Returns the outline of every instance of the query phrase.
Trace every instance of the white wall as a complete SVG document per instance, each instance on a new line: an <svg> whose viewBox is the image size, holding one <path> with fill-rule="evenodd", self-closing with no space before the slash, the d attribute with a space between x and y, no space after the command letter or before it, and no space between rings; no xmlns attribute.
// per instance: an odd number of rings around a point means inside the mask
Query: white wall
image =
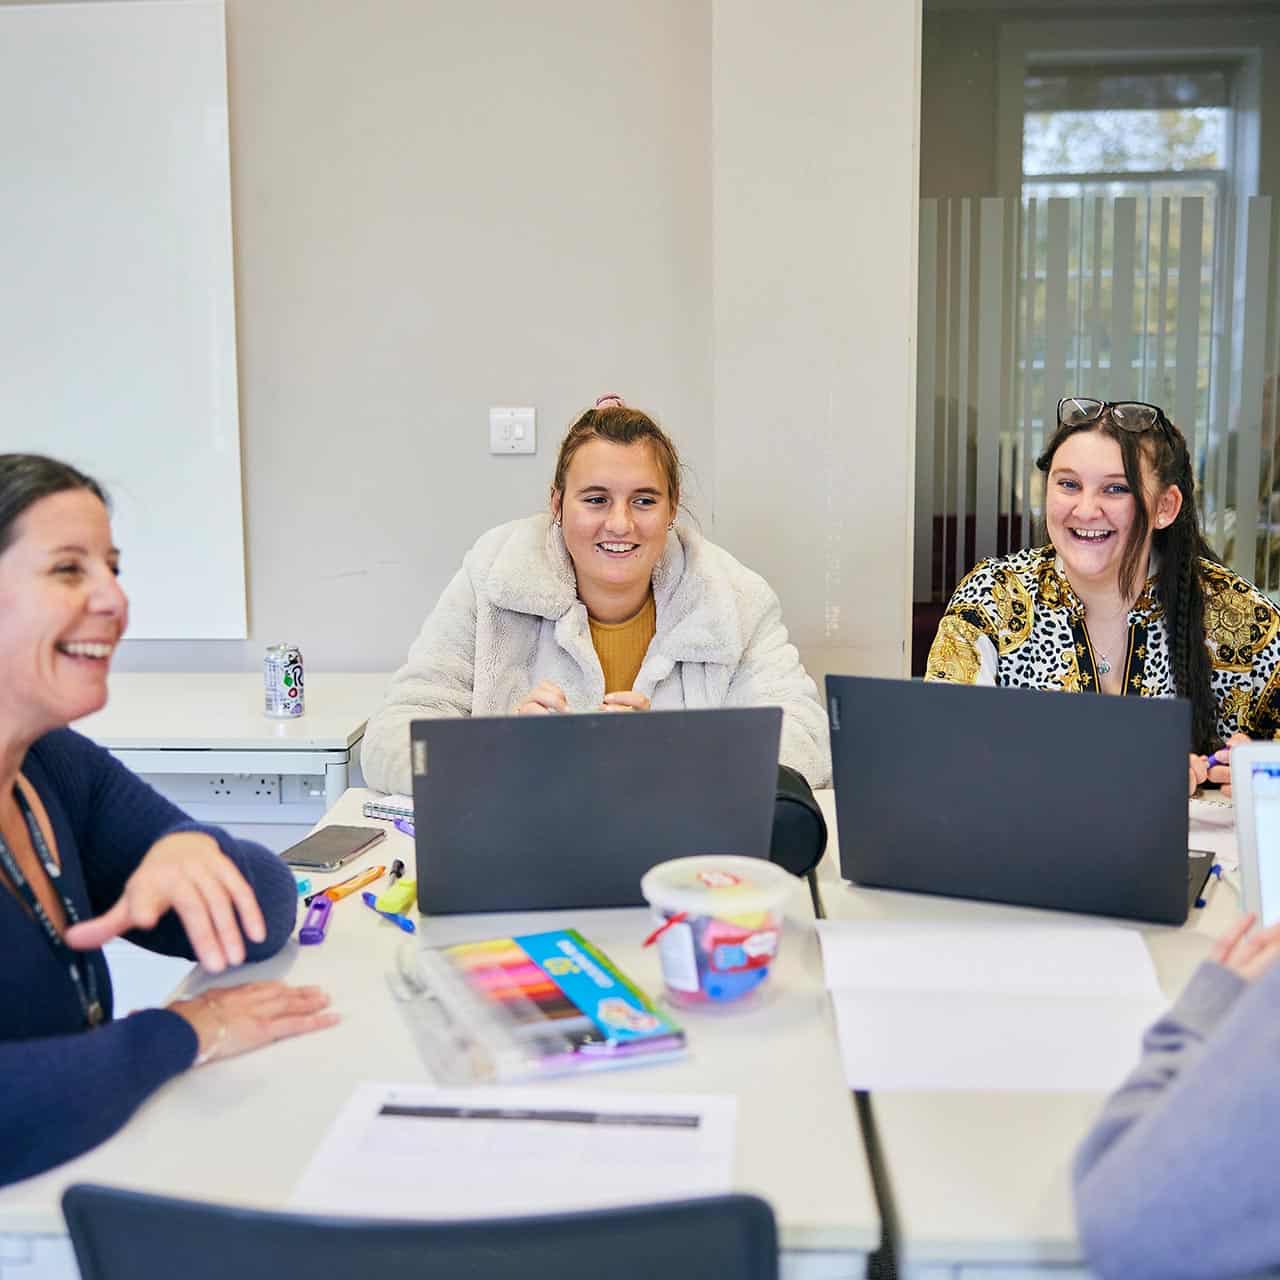
<svg viewBox="0 0 1280 1280"><path fill-rule="evenodd" d="M711 468L708 55L710 22L707 5L676 0L603 5L585 0L378 1L364 6L341 0L227 0L233 202L250 620L248 644L125 644L119 665L125 669L252 668L273 639L298 641L312 669L388 670L397 665L431 604L478 532L543 504L559 437L576 412L607 389L654 409L680 442L693 472L691 499L702 510ZM486 451L489 404L533 404L539 411L539 452L531 457L493 457Z"/></svg>
<svg viewBox="0 0 1280 1280"><path fill-rule="evenodd" d="M125 644L122 669L252 669L269 641L298 641L312 670L388 670L398 664L428 608L479 531L543 504L559 436L577 411L606 390L654 411L675 436L692 470L689 498L705 529L773 579L809 663L897 671L905 622L914 244L918 5L802 1L784 8L689 0L375 0L227 0L232 171L250 622L248 643ZM531 458L491 458L486 447L487 406L528 402L539 409L539 452ZM713 160L713 84L719 133ZM739 193L756 207L730 208Z"/></svg>
<svg viewBox="0 0 1280 1280"><path fill-rule="evenodd" d="M713 47L716 466L716 536L772 582L782 598L785 619L815 677L827 671L904 675L910 604L911 484L914 462L914 414L920 15L915 6L867 0L793 0L783 7L716 0Z"/></svg>

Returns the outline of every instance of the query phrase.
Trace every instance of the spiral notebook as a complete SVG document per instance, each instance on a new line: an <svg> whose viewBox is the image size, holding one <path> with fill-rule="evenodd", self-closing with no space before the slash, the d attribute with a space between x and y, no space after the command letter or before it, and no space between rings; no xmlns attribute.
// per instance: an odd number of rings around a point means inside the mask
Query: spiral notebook
<svg viewBox="0 0 1280 1280"><path fill-rule="evenodd" d="M399 818L412 819L414 815L413 801L411 797L401 794L389 794L365 800L362 805L363 816L377 819L392 820Z"/></svg>

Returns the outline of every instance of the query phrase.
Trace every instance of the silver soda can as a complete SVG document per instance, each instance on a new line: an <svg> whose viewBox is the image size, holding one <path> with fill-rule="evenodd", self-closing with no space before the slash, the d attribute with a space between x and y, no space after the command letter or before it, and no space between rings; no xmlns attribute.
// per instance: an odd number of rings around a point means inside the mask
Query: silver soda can
<svg viewBox="0 0 1280 1280"><path fill-rule="evenodd" d="M301 716L304 711L304 678L302 653L296 645L279 644L268 647L263 664L265 698L264 711L268 718L292 718Z"/></svg>

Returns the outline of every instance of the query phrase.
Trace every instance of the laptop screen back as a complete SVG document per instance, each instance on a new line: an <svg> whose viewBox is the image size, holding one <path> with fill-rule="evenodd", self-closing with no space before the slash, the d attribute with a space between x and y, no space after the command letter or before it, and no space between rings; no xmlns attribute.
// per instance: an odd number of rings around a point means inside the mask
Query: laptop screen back
<svg viewBox="0 0 1280 1280"><path fill-rule="evenodd" d="M697 853L730 853L768 858L772 829L782 712L774 707L414 721L411 728L419 908L428 914L640 905L640 877L659 861Z"/></svg>
<svg viewBox="0 0 1280 1280"><path fill-rule="evenodd" d="M1187 765L1190 730L1189 706L1184 701L962 686L829 675L827 681L841 866L845 877L864 885L1181 924L1188 914Z"/></svg>

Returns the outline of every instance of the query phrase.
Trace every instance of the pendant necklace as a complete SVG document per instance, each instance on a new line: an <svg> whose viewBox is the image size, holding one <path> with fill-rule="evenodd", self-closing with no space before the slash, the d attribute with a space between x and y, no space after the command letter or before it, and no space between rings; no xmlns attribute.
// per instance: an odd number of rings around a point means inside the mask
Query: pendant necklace
<svg viewBox="0 0 1280 1280"><path fill-rule="evenodd" d="M1113 664L1107 654L1094 646L1093 650L1096 668L1099 676L1106 676L1113 670ZM1105 620L1108 626L1121 615L1117 614L1110 619ZM1127 606L1124 611L1126 617L1129 611ZM1085 626L1087 627L1087 609Z"/></svg>

